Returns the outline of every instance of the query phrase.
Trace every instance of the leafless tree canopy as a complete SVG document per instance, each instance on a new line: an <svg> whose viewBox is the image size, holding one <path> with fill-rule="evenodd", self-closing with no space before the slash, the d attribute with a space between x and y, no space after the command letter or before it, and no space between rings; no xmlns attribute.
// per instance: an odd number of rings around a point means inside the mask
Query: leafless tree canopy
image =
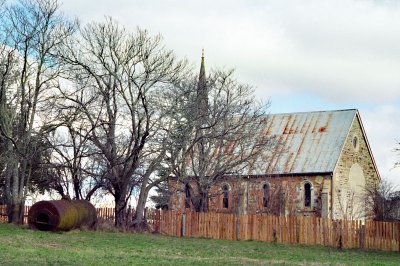
<svg viewBox="0 0 400 266"><path fill-rule="evenodd" d="M32 171L32 160L42 152L40 146L42 135L49 131L51 127L49 114L44 115L48 108L48 98L57 83L57 79L60 73L60 69L54 58L54 53L62 41L73 33L74 25L65 21L58 11L59 3L55 0L21 0L6 6L0 22L1 54L1 83L0 104L1 108L0 135L4 145L7 159L5 163L5 194L9 209L9 220L18 223L22 222L23 206L25 200L27 186L30 182Z"/></svg>
<svg viewBox="0 0 400 266"><path fill-rule="evenodd" d="M184 97L177 105L181 107L174 117L177 125L177 131L174 136L175 145L168 155L168 163L173 167L173 175L184 183L189 185L192 202L197 211L207 211L211 187L227 176L234 178L239 178L245 168L261 153L271 148L274 142L273 138L259 134L267 122L267 106L260 104L254 99L253 88L246 84L241 84L234 79L233 71L215 71L203 82L206 87L203 91L204 95L198 94L202 89L198 87L201 82L187 82L179 88L185 92Z"/></svg>
<svg viewBox="0 0 400 266"><path fill-rule="evenodd" d="M366 206L369 206L368 212L372 219L379 221L392 221L400 219L400 195L399 188L397 187L387 180L382 180L381 183L374 185L376 186L369 187L365 189L365 196Z"/></svg>
<svg viewBox="0 0 400 266"><path fill-rule="evenodd" d="M399 143L398 141L397 146L394 150L394 152L396 152L399 157L400 155L400 141ZM395 167L400 167L400 160L395 163Z"/></svg>
<svg viewBox="0 0 400 266"><path fill-rule="evenodd" d="M3 198L9 207L9 222L22 223L24 201L29 190L55 191L64 198L91 199L97 191L107 191L115 198L116 226L125 224L127 202L133 191L138 192L139 197L133 224L140 225L143 221L142 214L151 189L156 186L163 187L168 177L174 176L186 184L191 179L197 184L193 199L198 210L206 210L210 187L224 177L239 175L260 152L270 147L273 140L257 133L266 125L266 106L255 101L252 86L237 82L232 71L215 71L206 77L203 64L200 79L195 78L185 60L178 60L173 52L165 48L160 35L151 36L146 30L138 29L132 32L123 28L111 18L79 27L79 23L67 20L60 12L58 0L18 0L6 5L4 1L0 0L0 183Z"/></svg>
<svg viewBox="0 0 400 266"><path fill-rule="evenodd" d="M67 110L74 109L80 116L85 125L80 134L87 136L89 141L95 146L98 156L98 162L101 166L102 184L115 198L116 206L116 224L122 223L127 201L133 189L139 186L142 182L147 170L152 166L152 160L157 160L157 152L151 154L147 142L155 142L154 138L159 137L159 120L163 118L157 108L158 92L167 86L177 81L184 66L183 62L176 59L172 52L165 49L162 45L160 36L151 37L146 31L138 29L133 33L128 32L110 19L103 23L92 23L82 29L78 36L68 41L60 52L61 59L65 66L69 69L67 79L73 82L72 86L66 86L60 89L62 96L61 108ZM145 157L149 161L148 165L144 161ZM142 168L147 165L147 169Z"/></svg>

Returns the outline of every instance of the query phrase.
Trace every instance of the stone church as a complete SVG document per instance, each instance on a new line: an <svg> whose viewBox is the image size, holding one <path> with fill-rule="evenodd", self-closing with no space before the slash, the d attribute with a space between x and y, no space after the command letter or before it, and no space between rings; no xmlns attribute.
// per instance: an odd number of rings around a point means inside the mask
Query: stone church
<svg viewBox="0 0 400 266"><path fill-rule="evenodd" d="M239 177L233 178L227 176L212 188L215 197L210 198L209 211L218 212L249 214L262 213L278 215L301 215L334 218L361 219L367 216L363 197L364 187L380 183L380 177L358 110L354 109L344 110L274 114L269 115L263 133L277 138L279 145L269 156L258 156ZM191 207L184 185L176 180L170 180L170 187L174 187L175 191L170 198L169 208L173 210L181 210Z"/></svg>

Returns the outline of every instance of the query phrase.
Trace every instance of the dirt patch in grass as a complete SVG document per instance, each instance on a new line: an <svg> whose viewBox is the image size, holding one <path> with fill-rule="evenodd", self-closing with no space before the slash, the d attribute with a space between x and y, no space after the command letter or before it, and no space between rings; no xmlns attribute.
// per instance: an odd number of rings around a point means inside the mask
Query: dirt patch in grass
<svg viewBox="0 0 400 266"><path fill-rule="evenodd" d="M10 244L14 243L14 240L10 238L6 238L0 237L0 243L3 244L9 245Z"/></svg>
<svg viewBox="0 0 400 266"><path fill-rule="evenodd" d="M34 247L42 247L52 249L61 249L65 247L66 246L56 243L48 243L44 244L40 243L38 244L33 244Z"/></svg>

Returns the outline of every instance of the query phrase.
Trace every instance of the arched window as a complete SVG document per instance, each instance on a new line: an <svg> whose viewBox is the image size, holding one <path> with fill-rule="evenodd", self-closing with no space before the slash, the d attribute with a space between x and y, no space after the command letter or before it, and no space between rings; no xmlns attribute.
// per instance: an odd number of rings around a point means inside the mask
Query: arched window
<svg viewBox="0 0 400 266"><path fill-rule="evenodd" d="M358 152L360 147L360 138L355 134L354 134L352 139L352 143L353 149L355 152Z"/></svg>
<svg viewBox="0 0 400 266"><path fill-rule="evenodd" d="M311 207L311 184L309 183L305 183L304 186L304 206L307 207Z"/></svg>
<svg viewBox="0 0 400 266"><path fill-rule="evenodd" d="M186 184L185 187L185 208L190 208L191 197L190 194L190 189L189 184Z"/></svg>
<svg viewBox="0 0 400 266"><path fill-rule="evenodd" d="M353 148L356 149L358 145L358 140L357 136L354 136L353 139L352 144L353 142Z"/></svg>
<svg viewBox="0 0 400 266"><path fill-rule="evenodd" d="M222 189L223 199L222 203L223 207L224 208L228 208L229 206L229 189L227 185L223 185Z"/></svg>
<svg viewBox="0 0 400 266"><path fill-rule="evenodd" d="M268 206L269 208L269 201L270 193L270 189L268 184L264 184L263 187L263 207L267 208Z"/></svg>

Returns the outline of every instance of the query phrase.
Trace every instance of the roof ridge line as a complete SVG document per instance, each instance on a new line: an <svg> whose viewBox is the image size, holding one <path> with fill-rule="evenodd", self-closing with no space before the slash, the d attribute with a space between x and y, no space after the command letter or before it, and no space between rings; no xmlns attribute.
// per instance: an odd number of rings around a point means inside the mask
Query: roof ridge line
<svg viewBox="0 0 400 266"><path fill-rule="evenodd" d="M345 109L329 110L311 111L305 111L293 112L275 113L270 113L267 115L277 115L292 114L296 114L313 113L317 113L334 112L340 112L353 111L358 112L358 109L356 108L353 108L349 109Z"/></svg>

